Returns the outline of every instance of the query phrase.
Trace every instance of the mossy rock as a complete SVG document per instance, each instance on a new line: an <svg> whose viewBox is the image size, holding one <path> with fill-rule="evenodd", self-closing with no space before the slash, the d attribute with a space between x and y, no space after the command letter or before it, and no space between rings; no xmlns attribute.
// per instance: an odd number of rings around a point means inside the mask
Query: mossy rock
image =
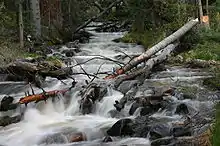
<svg viewBox="0 0 220 146"><path fill-rule="evenodd" d="M55 57L50 57L46 58L45 62L47 62L49 66L54 66L58 68L60 68L64 66L64 64L59 58Z"/></svg>

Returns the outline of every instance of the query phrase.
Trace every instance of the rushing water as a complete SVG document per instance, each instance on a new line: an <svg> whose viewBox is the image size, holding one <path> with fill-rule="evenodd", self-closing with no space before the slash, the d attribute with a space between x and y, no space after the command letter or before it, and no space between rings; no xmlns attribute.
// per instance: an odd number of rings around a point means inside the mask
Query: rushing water
<svg viewBox="0 0 220 146"><path fill-rule="evenodd" d="M25 112L24 118L21 122L0 128L0 144L10 146L34 146L38 144L42 137L49 134L54 133L65 128L78 132L82 132L86 134L87 142L75 143L75 145L97 145L104 137L104 131L115 123L118 119L112 118L107 114L110 110L114 109L113 105L115 100L118 100L124 96L120 93L109 88L108 93L100 102L96 104L96 110L93 114L87 115L81 115L79 111L79 106L77 93L77 89L73 89L70 94L71 100L67 107L65 105L65 101L62 97L54 103L49 99L45 105L44 101L37 104L28 104L28 107ZM129 55L135 55L140 54L143 50L143 47L131 44L115 43L110 40L112 40L121 37L124 33L97 33L93 32L94 35L88 44L84 44L80 47L82 51L70 59L74 62L83 62L97 55L105 56L114 59L113 57L117 55L124 55L116 50L120 50ZM17 101L18 99L24 96L24 91L30 90L29 86L24 84L23 82L1 82L0 87L1 99L5 94L15 96ZM89 73L96 73L100 65L102 64L100 72L111 71L113 67L117 67L114 63L103 60L94 60L81 66ZM62 89L71 86L71 80L69 79L63 81L68 85L65 85L56 79L46 78L45 89L47 91L57 89ZM115 142L108 144L110 145L137 144L149 144L148 139L138 138L126 138L120 139L115 139ZM2 111L1 116L8 115L14 115L19 114L20 110L24 110L24 107L15 111L3 112ZM87 76L81 75L73 76L79 83L86 79L88 80ZM77 66L74 71L82 72L82 70ZM35 93L43 92L42 91L34 87ZM67 47L63 47L58 51L53 52L61 52Z"/></svg>
<svg viewBox="0 0 220 146"><path fill-rule="evenodd" d="M19 123L0 128L0 144L8 146L36 146L43 137L47 135L61 131L65 131L65 129L72 131L85 133L86 135L87 141L70 144L65 145L84 145L88 146L91 145L98 146L105 136L105 131L115 123L118 119L114 118L110 118L108 112L114 108L113 103L114 105L115 100L120 100L123 96L123 94L108 87L108 93L100 102L96 103L95 111L91 114L87 115L81 115L79 111L79 105L78 100L81 98L77 95L79 89L73 88L69 94L70 100L66 107L65 98L61 97L54 102L50 100L36 104L28 104L28 107L25 111L24 119ZM103 56L117 60L125 63L130 59L128 58L121 60L115 58L121 55L125 55L121 51L131 56L140 54L145 50L140 46L132 44L116 43L112 42L112 40L123 36L125 33L98 33L91 31L94 35L88 44L81 44L81 51L73 57L68 59L72 60L73 65L77 63L83 62L96 56L98 57ZM209 76L205 73L192 70L175 68L171 68L166 71L155 74L152 75L151 79L144 81L148 84L155 83L155 81L168 82L172 85L177 85L177 83L183 85L186 81L189 85L196 79ZM5 94L13 96L18 100L23 97L25 91L30 90L28 85L25 85L24 82L0 82L0 93L1 99ZM108 61L98 59L100 60L94 60L82 65L82 66L86 72L91 74L96 73L101 64L100 72L110 72L115 67L119 67L115 63ZM113 142L107 144L110 145L130 145L135 144L150 145L149 140L144 138L130 138L126 137L124 138L115 138ZM66 85L55 79L51 78L47 78L44 86L46 91L58 89L63 89L71 86L72 79L63 80L66 84ZM161 111L151 116L161 119L166 118L170 118L173 120L180 120L181 116L177 115L169 116L166 111ZM202 102L187 100L183 100L183 102L191 103L192 110L198 110L203 104ZM15 115L24 110L24 106L14 111L4 112L0 113L0 116L9 115ZM90 80L86 75L75 75L73 76L78 82L78 84L83 84L85 79ZM58 50L54 50L54 53L59 53L66 49L70 49L64 46ZM83 72L79 66L73 68L74 71L79 72ZM35 93L39 93L43 91L34 87ZM206 106L212 107L212 103L208 104L206 101ZM178 101L174 96L172 99Z"/></svg>

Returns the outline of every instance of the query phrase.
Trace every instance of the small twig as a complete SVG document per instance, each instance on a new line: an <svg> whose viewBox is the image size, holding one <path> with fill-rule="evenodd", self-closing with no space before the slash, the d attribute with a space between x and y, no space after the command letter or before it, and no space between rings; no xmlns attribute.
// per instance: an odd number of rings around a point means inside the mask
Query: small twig
<svg viewBox="0 0 220 146"><path fill-rule="evenodd" d="M29 83L30 87L32 91L32 94L35 95L34 91L30 82Z"/></svg>
<svg viewBox="0 0 220 146"><path fill-rule="evenodd" d="M96 74L94 75L97 76L103 64L104 64L106 63L102 63L99 67ZM90 83L94 81L95 77L90 81Z"/></svg>
<svg viewBox="0 0 220 146"><path fill-rule="evenodd" d="M107 60L115 63L121 67L122 67L122 65L126 65L123 62L121 62L105 57L104 57L100 55L96 55L97 57L92 58L88 60L81 63L79 63L71 67L75 67L86 63L91 61L95 59L100 59L100 60ZM121 65L121 64L123 64Z"/></svg>
<svg viewBox="0 0 220 146"><path fill-rule="evenodd" d="M133 59L133 58L124 52L120 50L117 50L117 52L123 53L123 54L131 59Z"/></svg>
<svg viewBox="0 0 220 146"><path fill-rule="evenodd" d="M91 79L89 75L88 74L84 69L78 62L75 58L74 60L78 63L76 64L79 64L80 67L87 76L90 80Z"/></svg>

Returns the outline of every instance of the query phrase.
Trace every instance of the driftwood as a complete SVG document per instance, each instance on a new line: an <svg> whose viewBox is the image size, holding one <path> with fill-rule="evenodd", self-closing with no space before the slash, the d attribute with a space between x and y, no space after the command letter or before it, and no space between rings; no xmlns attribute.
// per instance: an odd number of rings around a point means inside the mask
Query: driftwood
<svg viewBox="0 0 220 146"><path fill-rule="evenodd" d="M140 63L146 60L147 60L159 51L161 50L181 37L187 32L195 26L199 22L198 19L194 19L196 20L192 20L187 23L178 30L160 42L149 49L144 53L137 57L133 59L126 65L120 69L116 71L117 76L118 75L123 74L128 71L135 67ZM138 74L140 74L139 72Z"/></svg>
<svg viewBox="0 0 220 146"><path fill-rule="evenodd" d="M113 6L122 1L123 0L116 0L116 1L109 5L109 7L108 7L103 11L90 19L76 29L74 33L76 33L80 30L86 27L88 24L102 16L104 14L112 8Z"/></svg>
<svg viewBox="0 0 220 146"><path fill-rule="evenodd" d="M59 68L52 66L44 66L44 64L39 64L27 62L20 61L16 61L6 66L1 68L0 71L1 73L6 74L11 74L24 77L28 79L29 80L34 80L34 79L36 75L37 74L43 77L50 76L50 77L54 77L60 79L65 79L69 77L72 73L72 69L70 68Z"/></svg>
<svg viewBox="0 0 220 146"><path fill-rule="evenodd" d="M175 48L178 44L177 43L175 44L171 44L169 45L160 52L157 53L160 54L155 57L150 59L146 62L145 67L135 71L127 75L117 77L115 83L115 87L117 88L123 81L132 79L136 77L141 74L145 74L143 75L148 76L150 73L152 68L156 65L162 62L167 59L170 54ZM109 76L107 77L109 78L113 78L115 77L111 75Z"/></svg>
<svg viewBox="0 0 220 146"><path fill-rule="evenodd" d="M85 88L80 91L81 97L82 97L79 102L80 104L80 110L82 113L83 114L88 114L92 112L95 101L100 101L105 94L106 94L107 90L107 88L99 86L97 83L90 82L92 83L88 83L88 84Z"/></svg>

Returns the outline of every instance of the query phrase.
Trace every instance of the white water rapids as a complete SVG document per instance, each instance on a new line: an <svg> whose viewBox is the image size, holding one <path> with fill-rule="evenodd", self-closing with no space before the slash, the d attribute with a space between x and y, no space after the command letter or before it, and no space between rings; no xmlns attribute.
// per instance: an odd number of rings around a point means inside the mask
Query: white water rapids
<svg viewBox="0 0 220 146"><path fill-rule="evenodd" d="M96 107L92 114L86 115L81 115L79 111L79 104L78 100L81 98L78 94L79 90L77 85L75 89L74 87L66 98L61 96L54 101L53 103L50 98L46 103L42 101L37 104L29 103L26 111L24 106L16 111L0 112L0 118L6 115L13 116L25 110L24 118L21 122L4 127L0 127L0 145L9 146L45 146L39 143L45 136L62 131L81 132L85 134L87 141L65 144L67 146L71 145L72 146L96 146L101 145L108 146L131 145L142 145L147 146L151 144L147 138L116 137L112 140L115 141L103 144L102 140L106 136L105 131L120 119L115 118L111 118L108 112L115 108L114 107L115 100L120 100L123 96L123 94L108 87L108 91L104 98L99 102L96 103ZM91 30L94 35L91 39L89 43L81 44L80 52L76 54L77 55L68 59L73 61L72 65L86 61L96 56L97 57L103 56L126 63L130 59L121 60L116 58L123 54L123 52L130 56L141 54L144 50L143 47L133 44L115 43L111 40L122 37L125 33L97 33ZM171 67L165 71L158 73L152 74L151 79L146 79L143 84L150 85L148 86L160 83L167 83L174 86L179 85L183 85L187 83L193 88L193 84L198 79L203 78L208 76L208 74L194 70ZM16 98L17 101L24 96L24 92L31 89L22 82L0 82L0 99L6 95L10 95ZM96 73L99 67L101 66L100 72L110 72L115 67L119 67L113 62L97 59L82 65L86 72L92 74ZM50 78L46 78L44 89L47 91L65 89L71 86L72 79L62 80L67 84L65 85L56 79ZM171 98L177 102L188 103L192 109L193 112L205 110L207 109L203 107L209 107L210 110L213 103L187 99L188 100L179 100L175 97ZM182 119L180 115L170 114L166 111L160 111L151 116L163 120L171 119L171 121L177 121ZM83 85L86 80L92 80L84 75L72 75L76 80L78 85ZM58 50L54 50L54 53L59 53L66 49L71 49L64 46ZM81 68L78 66L73 68L73 72L83 72ZM125 117L134 118L136 116L128 116L128 111L126 106L124 112ZM35 93L40 93L43 91L34 87ZM54 144L50 146L59 146L62 144ZM104 75L99 75L100 78L104 77ZM71 99L68 101L64 100L67 98ZM97 80L103 81L102 79Z"/></svg>
<svg viewBox="0 0 220 146"><path fill-rule="evenodd" d="M71 99L69 105L65 109L65 104L62 97L54 103L48 99L47 103L41 102L36 105L31 103L28 107L25 112L24 118L21 122L0 128L0 145L11 146L37 146L42 137L49 134L54 133L64 128L71 129L77 132L81 132L86 134L87 141L71 144L72 145L99 145L104 137L104 131L113 125L118 119L112 118L107 114L110 110L114 109L113 105L115 100L118 100L124 96L120 93L109 88L108 93L100 102L96 104L96 110L93 114L87 115L81 115L79 112L79 106L77 93L77 89L72 89L70 96ZM121 37L124 33L97 33L93 32L94 35L89 43L82 45L81 52L74 58L81 62L88 60L96 55L100 55L112 58L113 57L121 53L117 52L118 49L130 55L140 54L144 49L140 46L120 43L118 44L111 41L112 40ZM14 82L2 82L0 85L1 90L0 94L1 98L7 94L17 98L17 100L24 96L24 91L30 90L29 86L23 84L23 82L18 83ZM56 79L48 78L46 80L46 91L62 89L71 86L71 78L63 81L68 85L65 85ZM140 138L119 138L108 144L109 145L140 144L149 145L148 139ZM105 61L101 60L95 60L81 66L89 73L96 73L99 66ZM113 62L107 62L101 66L101 71L111 71L113 67L116 67ZM17 111L1 112L0 116L8 115L10 116L15 115L21 111L18 108ZM78 76L73 76L79 83L88 78L82 75L76 75ZM42 91L34 87L35 93L40 93ZM74 70L82 72L81 68L74 68ZM68 48L64 47L59 50L61 51Z"/></svg>

